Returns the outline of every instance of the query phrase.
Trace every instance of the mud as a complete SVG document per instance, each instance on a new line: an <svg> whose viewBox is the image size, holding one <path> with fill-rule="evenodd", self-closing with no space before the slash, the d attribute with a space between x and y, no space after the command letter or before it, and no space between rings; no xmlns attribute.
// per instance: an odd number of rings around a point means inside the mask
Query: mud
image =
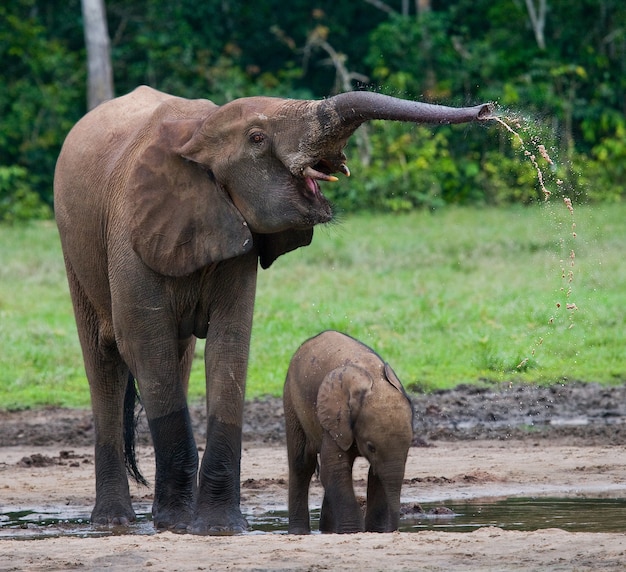
<svg viewBox="0 0 626 572"><path fill-rule="evenodd" d="M462 385L454 389L425 394L412 394L415 411L415 446L428 446L440 441L495 439L500 440L534 440L557 439L583 444L626 444L626 383L609 387L594 383L568 382L548 386L497 384L479 386ZM23 445L39 446L57 444L67 447L90 446L93 442L93 425L90 411L46 408L34 411L0 412L0 447ZM243 431L244 441L271 444L284 444L284 425L282 399L269 397L246 402ZM205 438L206 416L204 404L193 404L191 410L195 434L200 447ZM138 445L150 445L150 439L144 415L141 419L138 435Z"/></svg>

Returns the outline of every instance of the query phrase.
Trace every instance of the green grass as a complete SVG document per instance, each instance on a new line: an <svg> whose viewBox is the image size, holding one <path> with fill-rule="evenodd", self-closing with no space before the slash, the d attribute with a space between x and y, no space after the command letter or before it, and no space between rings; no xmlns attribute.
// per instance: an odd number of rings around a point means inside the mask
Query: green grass
<svg viewBox="0 0 626 572"><path fill-rule="evenodd" d="M313 245L281 257L269 270L260 271L248 379L248 398L265 394L280 395L290 356L306 338L333 327L363 340L389 361L407 387L424 389L449 388L461 383L522 381L543 383L576 380L616 383L626 381L626 304L626 266L623 262L623 249L626 242L626 205L576 207L573 218L562 203L555 200L545 205L526 208L490 209L444 209L435 213L421 212L398 215L357 215L346 217L341 224L317 229ZM50 222L0 228L0 408L46 405L87 406L89 401L55 225ZM190 391L193 399L204 395L202 343L198 344ZM577 238L572 237L572 222L576 223ZM567 310L567 304L575 304L578 310ZM575 253L574 266L569 255Z"/></svg>

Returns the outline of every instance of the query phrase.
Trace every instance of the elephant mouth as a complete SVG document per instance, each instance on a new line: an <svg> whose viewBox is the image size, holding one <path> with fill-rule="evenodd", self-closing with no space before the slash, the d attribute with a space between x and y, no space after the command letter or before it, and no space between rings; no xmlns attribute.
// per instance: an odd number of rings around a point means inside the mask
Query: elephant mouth
<svg viewBox="0 0 626 572"><path fill-rule="evenodd" d="M342 162L336 168L328 160L322 160L312 165L310 165L302 169L302 175L304 178L307 191L315 198L319 198L323 196L320 189L319 181L334 182L338 181L338 178L332 174L339 171L349 178L350 172L346 164Z"/></svg>

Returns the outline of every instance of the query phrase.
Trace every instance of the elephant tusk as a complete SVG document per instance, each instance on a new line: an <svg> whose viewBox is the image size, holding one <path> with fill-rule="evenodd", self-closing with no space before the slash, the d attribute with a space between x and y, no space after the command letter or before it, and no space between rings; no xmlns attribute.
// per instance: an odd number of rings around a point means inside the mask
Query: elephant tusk
<svg viewBox="0 0 626 572"><path fill-rule="evenodd" d="M334 182L338 181L338 178L332 175L328 175L314 169L309 165L302 170L302 174L306 177L310 177L312 179L317 180L321 180L330 182Z"/></svg>

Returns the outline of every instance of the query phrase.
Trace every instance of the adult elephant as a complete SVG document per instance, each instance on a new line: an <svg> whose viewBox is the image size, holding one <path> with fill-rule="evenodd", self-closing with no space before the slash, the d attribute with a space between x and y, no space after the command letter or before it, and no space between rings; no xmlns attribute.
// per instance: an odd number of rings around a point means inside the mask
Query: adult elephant
<svg viewBox="0 0 626 572"><path fill-rule="evenodd" d="M155 527L202 534L230 534L248 528L240 509L240 469L242 414L258 261L266 269L280 255L311 242L314 225L332 220L332 209L320 190L319 181L335 181L334 172L349 173L342 150L353 131L366 120L377 119L455 124L490 117L490 107L452 108L416 103L367 92L346 93L319 102L260 97L242 98L219 107L208 100L187 100L141 86L129 94L100 105L78 122L66 138L55 171L55 210L91 396L95 430L96 501L91 517L96 524L124 525L134 520L125 464L139 477L132 455L132 444L124 439L124 410L132 412L135 376L149 425L156 456L155 492L152 511ZM200 468L185 396L196 338L206 338L205 353L208 419L206 448Z"/></svg>

